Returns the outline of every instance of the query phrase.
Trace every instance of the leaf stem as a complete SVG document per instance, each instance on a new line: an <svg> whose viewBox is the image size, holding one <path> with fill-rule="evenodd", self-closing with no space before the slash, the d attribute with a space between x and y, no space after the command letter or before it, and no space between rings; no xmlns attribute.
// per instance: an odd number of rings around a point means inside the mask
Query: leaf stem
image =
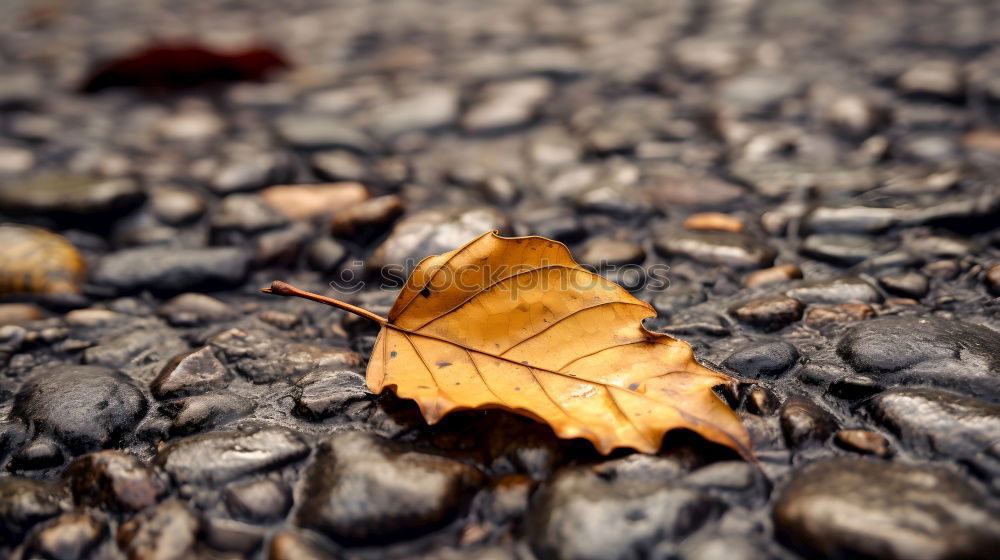
<svg viewBox="0 0 1000 560"><path fill-rule="evenodd" d="M387 325L388 319L359 307L331 298L299 289L283 281L274 281L269 288L262 289L263 292L283 296L291 296L298 297L322 303L337 308L341 309L373 321L377 323L381 326Z"/></svg>

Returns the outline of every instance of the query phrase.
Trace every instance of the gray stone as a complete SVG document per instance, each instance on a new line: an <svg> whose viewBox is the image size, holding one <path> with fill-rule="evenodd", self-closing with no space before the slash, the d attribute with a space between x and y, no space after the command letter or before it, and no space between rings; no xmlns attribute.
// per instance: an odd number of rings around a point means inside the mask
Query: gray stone
<svg viewBox="0 0 1000 560"><path fill-rule="evenodd" d="M177 249L167 248L141 248L120 251L104 257L98 264L91 277L96 284L112 288L121 293L133 293L145 290L163 294L173 294L194 290L218 290L242 284L249 270L250 256L240 248Z"/></svg>
<svg viewBox="0 0 1000 560"><path fill-rule="evenodd" d="M299 435L282 428L265 428L251 433L231 432L215 432L194 436L171 443L161 448L157 454L156 463L172 476L177 482L214 485L236 479L247 475L279 469L287 465L301 460L309 454L309 448Z"/></svg>
<svg viewBox="0 0 1000 560"><path fill-rule="evenodd" d="M836 458L814 463L797 472L778 498L773 514L777 537L799 553L809 558L829 558L874 557L892 560L942 560L954 558L985 559L994 557L1000 542L1000 507L995 499L985 496L956 475L942 469L852 458Z"/></svg>

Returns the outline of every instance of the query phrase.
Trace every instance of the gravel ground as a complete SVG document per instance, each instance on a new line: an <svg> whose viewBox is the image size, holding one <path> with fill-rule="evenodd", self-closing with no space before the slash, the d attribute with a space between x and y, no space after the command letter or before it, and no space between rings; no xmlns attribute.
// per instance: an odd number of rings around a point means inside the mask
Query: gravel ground
<svg viewBox="0 0 1000 560"><path fill-rule="evenodd" d="M995 558L1000 537L1000 4L987 0L739 0L431 2L11 1L0 3L0 461L0 556L15 558L380 558L594 559ZM558 440L547 427L502 411L462 412L429 428L412 402L368 392L363 373L376 331L364 321L310 302L265 296L258 290L277 278L384 313L393 300L392 277L423 256L447 251L490 229L565 242L581 262L601 266L660 312L647 326L691 342L699 361L743 379L729 400L750 431L758 461L749 463L684 431L668 434L656 456L618 451L604 458L587 442ZM220 52L270 45L289 62L268 81L81 91L96 66L153 44L197 43ZM636 270L664 272L669 285L633 282Z"/></svg>

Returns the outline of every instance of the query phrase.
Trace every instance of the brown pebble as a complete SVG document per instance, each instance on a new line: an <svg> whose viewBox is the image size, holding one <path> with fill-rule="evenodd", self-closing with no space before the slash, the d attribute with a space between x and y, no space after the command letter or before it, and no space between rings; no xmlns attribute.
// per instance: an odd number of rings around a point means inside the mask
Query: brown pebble
<svg viewBox="0 0 1000 560"><path fill-rule="evenodd" d="M961 271L961 264L954 260L947 259L945 260L938 260L928 263L922 268L922 272L930 276L943 279L954 279Z"/></svg>
<svg viewBox="0 0 1000 560"><path fill-rule="evenodd" d="M297 220L310 219L316 216L338 212L363 201L368 198L368 191L361 183L347 182L338 183L290 185L277 185L261 190L261 196L269 206L291 219Z"/></svg>
<svg viewBox="0 0 1000 560"><path fill-rule="evenodd" d="M985 276L986 285L991 294L996 296L1000 296L1000 263L991 267L987 272Z"/></svg>
<svg viewBox="0 0 1000 560"><path fill-rule="evenodd" d="M707 212L690 215L684 222L684 227L689 230L725 231L728 232L739 233L744 230L744 225L742 221L737 218L726 214L715 212Z"/></svg>
<svg viewBox="0 0 1000 560"><path fill-rule="evenodd" d="M814 327L820 327L833 324L851 322L867 319L876 316L874 311L869 305L858 303L846 303L827 307L820 307L811 309L805 314L804 322L808 325Z"/></svg>
<svg viewBox="0 0 1000 560"><path fill-rule="evenodd" d="M1000 153L1000 131L996 130L981 129L971 131L962 136L961 141L966 149L987 151Z"/></svg>
<svg viewBox="0 0 1000 560"><path fill-rule="evenodd" d="M44 318L44 312L38 306L31 304L10 303L8 304L0 304L0 325L24 322L38 320Z"/></svg>
<svg viewBox="0 0 1000 560"><path fill-rule="evenodd" d="M388 195L374 198L358 204L339 213L333 218L330 228L334 235L344 238L349 238L374 233L379 233L388 228L389 224L403 213L405 207L401 197L394 195Z"/></svg>
<svg viewBox="0 0 1000 560"><path fill-rule="evenodd" d="M886 438L876 433L870 431L857 429L851 429L849 430L840 430L835 435L835 442L842 448L862 453L875 455L881 457L885 457L889 455L890 451Z"/></svg>
<svg viewBox="0 0 1000 560"><path fill-rule="evenodd" d="M795 264L784 264L756 271L746 276L742 282L745 287L754 287L781 282L793 279L801 279L803 276L801 269Z"/></svg>
<svg viewBox="0 0 1000 560"><path fill-rule="evenodd" d="M774 413L778 407L778 403L775 397L766 389L762 387L754 387L748 395L747 408L751 413L762 415L769 415Z"/></svg>
<svg viewBox="0 0 1000 560"><path fill-rule="evenodd" d="M257 313L257 318L264 322L283 330L290 330L299 324L300 318L294 314L277 310L265 310Z"/></svg>
<svg viewBox="0 0 1000 560"><path fill-rule="evenodd" d="M780 329L802 318L805 304L797 299L783 296L763 298L748 301L731 309L730 313L739 321L759 328L766 331L772 331Z"/></svg>

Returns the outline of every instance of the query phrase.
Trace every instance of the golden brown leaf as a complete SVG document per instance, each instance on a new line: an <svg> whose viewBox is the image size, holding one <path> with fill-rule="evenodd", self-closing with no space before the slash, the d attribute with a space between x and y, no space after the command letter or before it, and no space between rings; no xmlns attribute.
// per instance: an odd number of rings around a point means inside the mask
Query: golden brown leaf
<svg viewBox="0 0 1000 560"><path fill-rule="evenodd" d="M666 431L684 427L750 458L750 441L736 414L711 391L713 386L733 383L732 379L696 363L688 343L644 329L641 320L656 316L654 309L622 288L575 263L565 245L540 237L502 238L492 231L453 251L424 259L414 270L385 319L341 303L333 304L370 317L383 325L366 371L368 386L377 394L390 387L401 397L415 400L425 418L431 425L453 410L495 407L514 411L548 423L559 437L589 439L602 454L623 446L646 452L656 452ZM275 283L272 291L286 295L304 295L284 283Z"/></svg>

